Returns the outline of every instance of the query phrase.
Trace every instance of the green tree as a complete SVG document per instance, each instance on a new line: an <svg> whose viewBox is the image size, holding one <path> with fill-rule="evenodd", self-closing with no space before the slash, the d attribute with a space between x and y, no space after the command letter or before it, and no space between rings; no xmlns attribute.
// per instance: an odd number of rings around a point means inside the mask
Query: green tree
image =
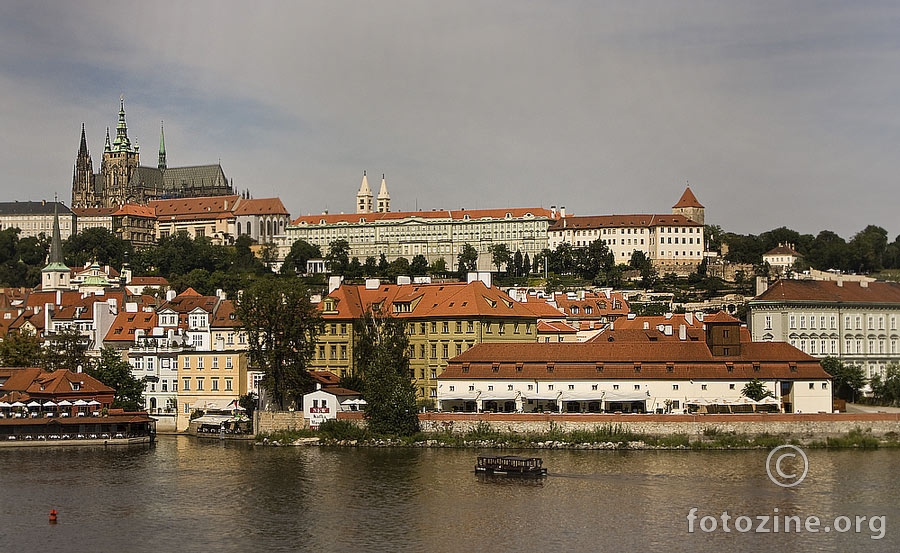
<svg viewBox="0 0 900 553"><path fill-rule="evenodd" d="M410 376L408 349L409 344L405 323L400 319L378 315L370 312L356 324L356 333L358 341L353 350L357 368L364 379L364 395L366 399L365 415L370 430L378 434L411 435L418 431L415 391Z"/></svg>
<svg viewBox="0 0 900 553"><path fill-rule="evenodd" d="M492 264L497 267L497 272L501 272L501 265L510 263L512 259L512 255L508 247L505 243L497 243L489 246L487 251L491 254Z"/></svg>
<svg viewBox="0 0 900 553"><path fill-rule="evenodd" d="M40 341L33 333L27 332L11 332L6 335L0 343L0 366L9 367L36 367L41 365L42 350Z"/></svg>
<svg viewBox="0 0 900 553"><path fill-rule="evenodd" d="M306 286L297 279L281 279L274 277L264 277L255 281L245 290L237 301L236 313L248 338L248 348L251 361L263 371L264 375L262 383L270 400L278 405L281 410L293 402L299 402L303 394L313 389L314 383L307 369L315 351L317 338L322 328L321 318L316 308L310 301L310 295Z"/></svg>
<svg viewBox="0 0 900 553"><path fill-rule="evenodd" d="M362 276L367 277L376 277L378 274L378 269L376 259L372 256L368 256L365 260L364 264L362 268Z"/></svg>
<svg viewBox="0 0 900 553"><path fill-rule="evenodd" d="M529 276L532 272L532 263L529 255L527 252L524 254L523 265L523 276Z"/></svg>
<svg viewBox="0 0 900 553"><path fill-rule="evenodd" d="M115 394L112 407L125 409L127 411L136 411L144 408L143 392L145 385L145 379L138 379L133 376L128 362L124 360L119 352L112 348L104 347L100 353L100 358L86 370L87 374L95 378L104 384L115 389Z"/></svg>
<svg viewBox="0 0 900 553"><path fill-rule="evenodd" d="M63 242L63 253L67 264L71 267L82 267L91 262L95 261L102 265L111 265L117 267L121 267L127 253L131 251L131 243L119 238L106 228L92 227L72 235Z"/></svg>
<svg viewBox="0 0 900 553"><path fill-rule="evenodd" d="M429 268L430 274L434 276L444 276L448 271L446 260L442 257L432 262Z"/></svg>
<svg viewBox="0 0 900 553"><path fill-rule="evenodd" d="M754 378L748 382L742 389L742 395L756 401L760 401L765 398L770 397L774 397L774 394L766 388L764 383L759 378Z"/></svg>
<svg viewBox="0 0 900 553"><path fill-rule="evenodd" d="M421 254L416 254L413 258L409 268L411 275L416 276L423 276L427 274L429 266L428 262L425 256Z"/></svg>
<svg viewBox="0 0 900 553"><path fill-rule="evenodd" d="M835 396L855 403L856 396L860 389L865 386L865 374L861 367L853 365L845 365L840 359L833 357L827 357L821 361L822 368L832 377L832 384Z"/></svg>
<svg viewBox="0 0 900 553"><path fill-rule="evenodd" d="M340 239L342 240L336 240L330 243L328 252L325 257L325 261L330 273L337 275L343 275L348 267L350 259L349 258L350 248L349 241Z"/></svg>
<svg viewBox="0 0 900 553"><path fill-rule="evenodd" d="M240 396L238 400L238 405L244 409L244 413L252 420L257 404L258 400L258 396L253 392L248 393Z"/></svg>
<svg viewBox="0 0 900 553"><path fill-rule="evenodd" d="M469 272L477 271L478 252L476 248L470 244L466 243L458 255L457 261L458 271L460 274L464 275Z"/></svg>
<svg viewBox="0 0 900 553"><path fill-rule="evenodd" d="M853 237L849 244L854 271L864 274L881 270L883 266L883 259L887 244L887 230L874 225L870 225Z"/></svg>
<svg viewBox="0 0 900 553"><path fill-rule="evenodd" d="M85 370L90 364L87 354L88 346L87 339L76 328L66 328L45 337L45 346L42 358L42 367L51 371L59 369L67 369L75 371L80 367Z"/></svg>
<svg viewBox="0 0 900 553"><path fill-rule="evenodd" d="M395 280L399 276L410 275L410 265L409 260L404 257L398 257L389 264L388 276Z"/></svg>
<svg viewBox="0 0 900 553"><path fill-rule="evenodd" d="M321 251L319 246L313 245L303 240L298 240L293 243L289 252L286 256L281 269L282 274L306 274L307 270L307 261L311 259L317 259L322 257Z"/></svg>

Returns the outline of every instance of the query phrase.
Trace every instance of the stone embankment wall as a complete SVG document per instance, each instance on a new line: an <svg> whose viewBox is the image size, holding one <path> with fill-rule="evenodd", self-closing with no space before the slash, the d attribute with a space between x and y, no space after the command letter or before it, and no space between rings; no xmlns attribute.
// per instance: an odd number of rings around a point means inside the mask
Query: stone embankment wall
<svg viewBox="0 0 900 553"><path fill-rule="evenodd" d="M900 435L900 413L834 414L744 414L714 415L588 414L508 414L482 413L472 414L450 413L424 413L419 416L422 431L464 433L486 424L498 432L541 433L554 429L563 431L586 430L611 426L626 432L657 436L678 434L699 435L706 433L733 433L749 435L786 434L807 439L841 436L855 429L868 430L878 437L892 432Z"/></svg>
<svg viewBox="0 0 900 553"><path fill-rule="evenodd" d="M300 430L308 428L308 423L303 415L303 411L288 411L280 412L256 411L254 414L254 434L269 433L281 430Z"/></svg>
<svg viewBox="0 0 900 553"><path fill-rule="evenodd" d="M618 431L655 436L682 434L693 436L722 433L733 433L751 436L769 434L788 435L801 439L819 439L842 436L856 429L870 432L875 436L883 436L891 433L900 434L900 413L768 414L684 415L620 414L583 414L425 413L419 415L421 430L425 432L446 432L463 434L487 425L494 431L514 433L545 433L552 429L561 431L588 430L615 427ZM362 413L339 413L337 418L364 424Z"/></svg>

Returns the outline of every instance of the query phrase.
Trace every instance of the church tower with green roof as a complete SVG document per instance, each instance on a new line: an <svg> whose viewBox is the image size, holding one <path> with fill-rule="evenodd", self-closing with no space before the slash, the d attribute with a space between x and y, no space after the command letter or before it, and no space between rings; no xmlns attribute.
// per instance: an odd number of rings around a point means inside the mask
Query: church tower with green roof
<svg viewBox="0 0 900 553"><path fill-rule="evenodd" d="M58 211L58 202L55 202L54 209L54 218L52 236L48 259L48 263L42 270L42 290L46 291L65 290L69 290L70 280L70 268L66 266L63 259L60 230Z"/></svg>

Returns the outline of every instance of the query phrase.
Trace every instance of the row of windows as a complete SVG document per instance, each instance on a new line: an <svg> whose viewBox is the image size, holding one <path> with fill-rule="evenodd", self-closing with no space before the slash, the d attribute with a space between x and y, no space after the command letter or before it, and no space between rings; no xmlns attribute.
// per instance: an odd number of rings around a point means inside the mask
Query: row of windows
<svg viewBox="0 0 900 553"><path fill-rule="evenodd" d="M837 330L837 315L828 315L826 324L826 315L804 314L789 314L789 329L798 329L823 330L828 329ZM885 330L886 317L882 315L871 315L867 316L859 315L844 315L843 330ZM767 314L764 318L765 328L770 331L772 327L772 316ZM897 330L897 316L889 316L890 330ZM865 321L866 327L862 327Z"/></svg>
<svg viewBox="0 0 900 553"><path fill-rule="evenodd" d="M138 370L154 371L156 367L155 357L135 357L130 359L133 369ZM225 369L233 369L233 356L223 356L223 363L218 356L212 356L211 369L220 369L223 365ZM199 370L206 369L205 364L204 357L196 357L195 368ZM160 369L170 369L170 358L161 358L160 363ZM191 369L191 357L185 356L182 362L182 369ZM171 360L171 369L178 370L178 364L176 360Z"/></svg>
<svg viewBox="0 0 900 553"><path fill-rule="evenodd" d="M834 339L826 340L806 339L802 339L791 338L790 344L804 352L812 355L841 354L838 348L838 340ZM845 339L844 344L844 354L883 354L887 353L888 343L883 339L870 339L866 341L859 339ZM898 340L892 339L889 343L889 354L898 354Z"/></svg>
<svg viewBox="0 0 900 553"><path fill-rule="evenodd" d="M205 391L207 377L194 377L194 391ZM211 386L210 386L209 391L220 391L220 379L216 377L209 378ZM191 391L191 377L182 377L182 391L186 392ZM233 391L232 378L225 378L224 382L225 388L221 391Z"/></svg>

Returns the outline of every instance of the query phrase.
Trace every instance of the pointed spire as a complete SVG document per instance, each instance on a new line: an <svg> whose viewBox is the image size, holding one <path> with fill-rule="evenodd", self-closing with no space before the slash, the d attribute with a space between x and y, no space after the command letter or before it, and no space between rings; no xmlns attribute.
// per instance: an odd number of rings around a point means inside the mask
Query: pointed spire
<svg viewBox="0 0 900 553"><path fill-rule="evenodd" d="M390 211L390 196L388 192L386 182L385 176L383 173L381 184L380 191L377 197L378 209L379 212L385 213Z"/></svg>
<svg viewBox="0 0 900 553"><path fill-rule="evenodd" d="M161 171L167 168L166 163L166 156L164 136L164 128L163 121L161 121L160 141L159 150L158 167Z"/></svg>
<svg viewBox="0 0 900 553"><path fill-rule="evenodd" d="M82 125L81 138L78 156L81 157L89 156L89 152L88 150L85 131L85 127L84 122Z"/></svg>
<svg viewBox="0 0 900 553"><path fill-rule="evenodd" d="M106 129L106 137L104 151L106 152L110 152L111 150L111 146L109 128L108 126Z"/></svg>
<svg viewBox="0 0 900 553"><path fill-rule="evenodd" d="M125 116L124 101L124 94L120 98L120 108L116 130L116 138L113 143L115 147L116 151L131 151L131 146L130 141L127 135L127 128Z"/></svg>
<svg viewBox="0 0 900 553"><path fill-rule="evenodd" d="M366 171L364 172L361 185L357 195L357 206L356 213L372 213L373 209L373 194L368 183Z"/></svg>
<svg viewBox="0 0 900 553"><path fill-rule="evenodd" d="M684 192L679 200L672 208L684 208L688 207L695 208L703 208L704 206L698 201L696 197L691 190L689 183Z"/></svg>

